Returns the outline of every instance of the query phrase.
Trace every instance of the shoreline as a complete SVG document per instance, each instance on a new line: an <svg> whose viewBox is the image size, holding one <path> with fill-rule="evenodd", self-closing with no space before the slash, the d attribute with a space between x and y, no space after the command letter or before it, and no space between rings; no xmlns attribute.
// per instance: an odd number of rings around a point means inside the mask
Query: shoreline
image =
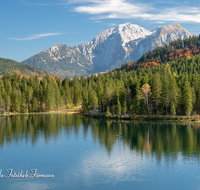
<svg viewBox="0 0 200 190"><path fill-rule="evenodd" d="M7 113L9 112L7 112L3 114L0 114L0 116L8 116L23 115L27 115L42 114L79 114L80 112L80 110L78 109L71 109L67 110L57 111L41 112L31 112L25 113L11 112Z"/></svg>
<svg viewBox="0 0 200 190"><path fill-rule="evenodd" d="M176 116L170 115L135 115L129 116L129 115L111 114L94 114L88 113L86 114L81 114L84 116L94 118L101 118L110 119L125 120L142 121L169 121L186 122L184 121L200 122L200 116L196 116L178 115L174 115Z"/></svg>
<svg viewBox="0 0 200 190"><path fill-rule="evenodd" d="M0 116L6 116L25 115L32 115L39 114L37 115L44 114L78 114L85 117L95 118L99 118L115 120L120 120L139 121L167 121L186 122L200 122L200 116L189 116L189 117L186 115L174 115L176 116L168 115L131 115L133 116L118 114L113 114L95 113L94 114L90 113L82 114L80 110L81 109L68 109L66 110L55 111L43 112L32 112L26 113L8 112L10 113L6 112L4 114L0 114Z"/></svg>

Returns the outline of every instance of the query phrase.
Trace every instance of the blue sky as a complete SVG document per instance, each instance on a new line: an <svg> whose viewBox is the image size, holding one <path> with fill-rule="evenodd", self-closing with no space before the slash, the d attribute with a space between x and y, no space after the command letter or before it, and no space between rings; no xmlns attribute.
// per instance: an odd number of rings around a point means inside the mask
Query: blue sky
<svg viewBox="0 0 200 190"><path fill-rule="evenodd" d="M137 24L147 29L153 29L159 26L177 23L181 24L185 28L190 32L198 36L200 32L200 1L192 0L188 1L176 0L167 1L143 0L2 0L0 8L0 57L13 59L17 61L22 61L39 52L47 49L56 44L65 44L69 46L78 45L82 43L91 41L99 32L123 23L129 22L133 24Z"/></svg>

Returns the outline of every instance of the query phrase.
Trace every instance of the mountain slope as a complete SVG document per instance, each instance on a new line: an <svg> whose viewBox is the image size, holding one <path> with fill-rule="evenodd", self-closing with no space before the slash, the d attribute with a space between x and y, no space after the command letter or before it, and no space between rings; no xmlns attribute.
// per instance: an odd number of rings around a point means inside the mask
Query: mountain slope
<svg viewBox="0 0 200 190"><path fill-rule="evenodd" d="M121 66L125 62L138 60L142 55L150 50L154 50L157 46L163 46L173 40L187 38L193 35L181 26L177 24L159 27L155 29L150 31L135 24L125 23L113 28L100 32L91 42L82 44L78 46L70 47L63 44L55 45L49 49L31 57L23 62L24 63L38 67L49 71L62 77L68 76L81 75L86 76L91 73L97 72L101 72L109 69L113 69Z"/></svg>
<svg viewBox="0 0 200 190"><path fill-rule="evenodd" d="M124 63L121 67L114 69L118 71L125 69L127 71L136 70L140 67L141 68L153 67L154 68L159 65L177 61L182 62L180 61L185 62L190 60L194 60L192 62L199 57L200 51L200 37L194 36L187 39L182 40L180 39L174 41L170 41L169 45L165 45L164 47L158 47L152 51L149 51L142 56L137 62L131 61L133 62L128 62ZM200 59L196 62L200 63ZM193 68L192 64L190 68Z"/></svg>
<svg viewBox="0 0 200 190"><path fill-rule="evenodd" d="M22 62L48 71L56 75L58 75L64 78L67 76L81 75L87 75L87 71L91 70L92 72L93 66L94 65L91 65L90 61L86 59L85 58L80 52L73 47L69 47L64 44L59 44L61 45L55 45L53 46L49 49L33 56L28 59L27 60ZM82 74L77 74L80 72Z"/></svg>
<svg viewBox="0 0 200 190"><path fill-rule="evenodd" d="M34 67L30 65L20 63L13 60L8 59L0 58L0 75L4 75L8 73L12 74L15 73L20 74L27 77L32 77L36 75L40 78L41 78L48 74L51 77L56 76L46 71L39 68Z"/></svg>

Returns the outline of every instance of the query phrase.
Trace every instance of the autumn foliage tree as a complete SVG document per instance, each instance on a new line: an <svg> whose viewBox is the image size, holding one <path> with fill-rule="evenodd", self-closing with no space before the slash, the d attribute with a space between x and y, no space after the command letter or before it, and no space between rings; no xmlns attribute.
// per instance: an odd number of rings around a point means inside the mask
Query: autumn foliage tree
<svg viewBox="0 0 200 190"><path fill-rule="evenodd" d="M144 100L145 100L147 108L147 112L149 115L149 97L151 96L151 92L150 85L148 84L144 84L141 88L141 95Z"/></svg>

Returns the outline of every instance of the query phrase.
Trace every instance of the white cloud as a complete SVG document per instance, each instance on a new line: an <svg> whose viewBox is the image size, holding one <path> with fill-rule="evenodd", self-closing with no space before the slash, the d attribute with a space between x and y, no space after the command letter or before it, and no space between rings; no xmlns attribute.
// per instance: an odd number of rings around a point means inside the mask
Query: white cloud
<svg viewBox="0 0 200 190"><path fill-rule="evenodd" d="M200 23L200 8L197 7L179 6L168 8L159 9L149 4L149 5L142 3L132 3L127 0L71 0L68 2L73 4L80 3L74 9L75 12L88 14L94 16L90 19L106 19L110 18L115 19L123 19L121 18L130 19L140 19L158 22L164 22L168 21L179 22L183 22L187 23L191 22L196 23Z"/></svg>
<svg viewBox="0 0 200 190"><path fill-rule="evenodd" d="M130 151L129 147L125 146L124 145L124 149L120 147L114 148L112 150L112 154L108 156L108 153L104 150L95 151L86 153L81 156L80 162L73 166L72 170L66 169L65 180L70 181L71 185L77 186L77 179L79 179L79 183L83 184L83 186L89 187L92 189L93 186L97 186L99 184L110 184L115 185L121 182L134 181L147 181L150 179L145 179L144 175L144 171L150 175L152 175L151 167L153 167L154 163L154 158L150 158L149 155L134 151Z"/></svg>
<svg viewBox="0 0 200 190"><path fill-rule="evenodd" d="M37 34L33 35L23 38L10 38L8 39L19 41L31 40L38 39L44 37L51 36L60 35L63 33L44 33L42 34Z"/></svg>
<svg viewBox="0 0 200 190"><path fill-rule="evenodd" d="M125 14L129 13L130 15L134 10L134 14L137 14L141 12L147 11L148 7L146 5L136 4L132 4L128 2L125 0L104 0L94 1L90 0L86 3L93 3L85 6L79 6L74 9L77 12L91 14L113 14L111 13L117 14L115 13ZM86 0L82 0L85 2L87 1ZM78 1L80 2L78 3L82 2L82 1Z"/></svg>
<svg viewBox="0 0 200 190"><path fill-rule="evenodd" d="M78 13L83 13L93 15L90 19L96 20L103 19L142 19L147 21L151 21L155 22L160 23L171 21L181 23L200 23L200 7L196 7L188 6L187 2L182 2L182 5L178 2L172 1L164 2L166 1L160 1L152 2L148 4L147 3L143 3L137 0L59 0L60 3L56 0L56 2L52 4L44 3L37 4L33 4L29 3L24 0L19 0L25 3L31 5L38 5L42 6L53 5L62 6L75 5L73 10ZM164 4L167 3L171 8L167 8L164 6L158 8L155 4Z"/></svg>

